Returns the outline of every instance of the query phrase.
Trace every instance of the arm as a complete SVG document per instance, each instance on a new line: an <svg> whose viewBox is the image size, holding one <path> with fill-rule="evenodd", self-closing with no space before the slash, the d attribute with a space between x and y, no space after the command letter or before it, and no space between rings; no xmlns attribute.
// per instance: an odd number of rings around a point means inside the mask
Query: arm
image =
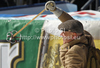
<svg viewBox="0 0 100 68"><path fill-rule="evenodd" d="M63 66L65 66L65 55L67 52L68 51L67 46L68 45L64 44L60 47L59 52L60 50L60 60Z"/></svg>
<svg viewBox="0 0 100 68"><path fill-rule="evenodd" d="M59 18L61 22L64 22L68 20L73 19L69 14L62 10L57 7L56 6L54 1L48 1L45 5L45 10L49 10L53 13L58 17L58 20Z"/></svg>

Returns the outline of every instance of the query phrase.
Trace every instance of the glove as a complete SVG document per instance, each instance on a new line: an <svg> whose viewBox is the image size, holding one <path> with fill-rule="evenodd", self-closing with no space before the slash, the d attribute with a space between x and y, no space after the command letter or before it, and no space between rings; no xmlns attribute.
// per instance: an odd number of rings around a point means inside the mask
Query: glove
<svg viewBox="0 0 100 68"><path fill-rule="evenodd" d="M56 10L56 6L54 1L48 1L45 5L45 9L46 11L50 10L52 12Z"/></svg>
<svg viewBox="0 0 100 68"><path fill-rule="evenodd" d="M73 19L70 15L61 9L57 7L56 6L55 2L53 1L48 1L45 5L45 10L48 11L49 10L58 17L61 22L64 22L68 20Z"/></svg>

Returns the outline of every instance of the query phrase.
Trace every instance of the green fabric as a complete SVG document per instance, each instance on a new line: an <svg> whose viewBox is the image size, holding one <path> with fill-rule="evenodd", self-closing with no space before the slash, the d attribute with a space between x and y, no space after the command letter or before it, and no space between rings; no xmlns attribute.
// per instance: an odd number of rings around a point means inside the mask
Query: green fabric
<svg viewBox="0 0 100 68"><path fill-rule="evenodd" d="M36 64L37 58L38 49L39 41L41 39L36 39L37 35L39 37L41 34L41 27L43 26L44 20L35 20L29 24L24 30L20 32L22 36L22 41L24 41L24 61L22 61L18 63L16 68L36 68ZM7 33L14 30L18 31L19 30L26 24L31 20L0 20L0 40L6 40Z"/></svg>

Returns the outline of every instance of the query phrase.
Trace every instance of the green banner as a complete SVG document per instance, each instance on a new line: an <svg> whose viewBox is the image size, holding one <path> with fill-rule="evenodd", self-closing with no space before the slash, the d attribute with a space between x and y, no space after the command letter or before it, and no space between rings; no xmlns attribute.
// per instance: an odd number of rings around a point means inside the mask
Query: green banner
<svg viewBox="0 0 100 68"><path fill-rule="evenodd" d="M38 47L40 39L41 31L42 25L43 27L44 20L35 20L29 24L25 29L20 32L22 41L24 41L24 61L22 61L18 63L16 68L36 68L37 56L38 51ZM7 34L9 32L14 30L18 31L26 24L31 20L13 20L7 19L9 20L0 20L0 40L6 40Z"/></svg>

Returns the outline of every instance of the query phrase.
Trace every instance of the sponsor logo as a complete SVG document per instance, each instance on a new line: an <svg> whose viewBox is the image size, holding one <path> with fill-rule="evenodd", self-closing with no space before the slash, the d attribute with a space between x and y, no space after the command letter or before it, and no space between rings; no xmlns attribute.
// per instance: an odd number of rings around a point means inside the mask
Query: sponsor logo
<svg viewBox="0 0 100 68"><path fill-rule="evenodd" d="M0 61L1 65L0 63L0 68L16 68L18 62L25 60L24 59L24 42L20 41L14 44L9 43L11 42L4 41L0 41Z"/></svg>

